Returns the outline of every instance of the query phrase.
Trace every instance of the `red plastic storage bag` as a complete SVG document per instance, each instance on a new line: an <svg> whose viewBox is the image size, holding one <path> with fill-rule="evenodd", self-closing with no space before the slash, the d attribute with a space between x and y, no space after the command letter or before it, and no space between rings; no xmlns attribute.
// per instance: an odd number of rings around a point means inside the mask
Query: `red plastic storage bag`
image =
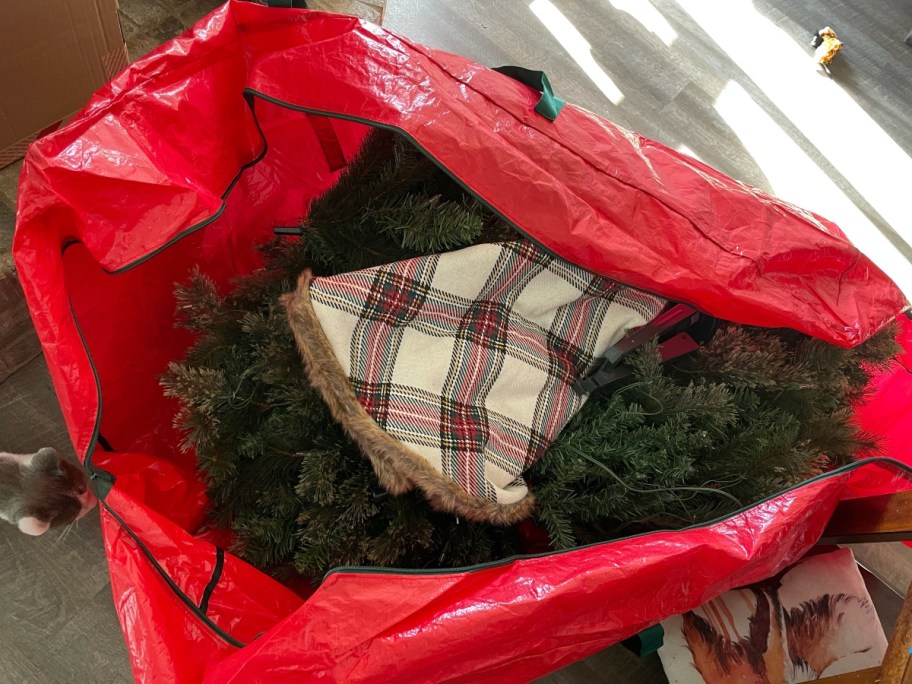
<svg viewBox="0 0 912 684"><path fill-rule="evenodd" d="M162 396L157 377L192 341L173 325L173 286L198 265L221 284L259 265L254 246L305 214L309 199L333 182L372 124L400 131L531 240L585 268L741 323L792 327L840 345L857 345L908 307L896 286L826 220L760 193L667 148L568 104L553 122L535 112L539 92L462 58L414 44L349 17L231 2L177 39L134 64L95 96L69 126L33 145L24 163L14 256L73 442L102 501L102 522L115 599L137 680L178 682L321 681L526 681L587 655L729 589L770 575L800 557L816 541L839 499L908 488L912 394L908 357L877 381L877 392L860 413L864 426L884 436L892 460L869 461L820 477L717 523L459 570L415 573L361 568L339 568L305 599L220 548L220 534L205 527L206 496L171 421L176 405ZM912 328L906 323L905 347L912 351Z"/></svg>

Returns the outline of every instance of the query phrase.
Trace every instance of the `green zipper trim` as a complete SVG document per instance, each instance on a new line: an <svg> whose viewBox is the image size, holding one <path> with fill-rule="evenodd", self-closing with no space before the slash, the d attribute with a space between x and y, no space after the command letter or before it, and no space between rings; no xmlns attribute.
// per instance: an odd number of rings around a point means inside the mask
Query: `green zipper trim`
<svg viewBox="0 0 912 684"><path fill-rule="evenodd" d="M534 559L564 554L623 541L628 541L656 535L704 529L729 520L750 510L789 493L824 480L841 476L859 468L874 464L889 466L897 470L897 475L912 481L912 467L890 457L873 457L860 460L810 478L729 513L708 521L693 524L682 528L653 530L608 540L577 546L571 548L532 554L521 554L494 561L455 568L412 569L408 568L381 568L369 566L340 566L329 571L324 576L324 580L331 575L342 572L361 574L389 574L434 575L480 571L509 564L517 560Z"/></svg>
<svg viewBox="0 0 912 684"><path fill-rule="evenodd" d="M97 411L93 429L84 459L83 464L89 476L89 484L95 496L102 502L110 491L115 481L115 477L110 473L94 466L92 460L97 445L103 409L100 380L94 360L88 349L87 343L73 306L72 300L68 297L68 304L72 318L85 353L94 379L96 390ZM78 241L69 241L61 248L61 259L68 248Z"/></svg>
<svg viewBox="0 0 912 684"><path fill-rule="evenodd" d="M465 191L488 208L509 226L545 252L557 258L564 258L540 243L475 192L405 131L397 127L365 118L302 107L282 101L250 88L243 91L263 144L263 149L255 159L243 165L222 195L222 206L211 216L172 237L166 243L128 264L106 273L116 275L129 271L152 258L185 237L207 226L221 216L225 208L225 200L235 186L243 172L261 161L268 151L268 143L256 116L252 98L256 97L271 103L294 111L344 120L394 132L408 140ZM494 561L456 568L413 569L407 568L381 568L365 566L340 566L327 572L323 580L337 573L365 574L432 575L460 574L504 566L519 560L562 555L583 549L660 534L705 528L730 519L753 508L797 489L831 477L837 477L869 464L878 463L895 468L901 476L912 479L912 468L894 459L882 457L876 457L855 462L804 481L736 511L710 521L674 530L657 530L556 551L512 556ZM222 630L181 590L125 521L102 499L102 504L133 540L186 607L214 632L232 646L241 647L245 645ZM98 405L96 420L84 463L91 475L94 470L102 480L106 475L113 486L113 475L94 467L91 463L100 430L102 410L102 398L100 378L70 300L70 310L95 380ZM65 244L65 249L78 241Z"/></svg>
<svg viewBox="0 0 912 684"><path fill-rule="evenodd" d="M208 627L229 644L242 649L246 644L232 637L212 621L201 608L194 603L180 588L158 562L154 555L130 527L107 503L103 502L105 510L115 519L138 546L143 553L169 586L177 595L181 602Z"/></svg>
<svg viewBox="0 0 912 684"><path fill-rule="evenodd" d="M726 521L751 509L802 487L830 477L836 477L868 464L880 463L894 467L905 477L912 479L912 467L894 459L885 457L874 457L854 462L803 481L735 511L712 520L677 529L656 530L556 551L543 552L538 554L518 555L495 561L456 568L413 569L409 568L380 568L369 566L340 566L329 571L324 576L324 580L335 573L434 575L477 571L506 565L516 560L548 557L620 541L635 539L651 535L705 528ZM250 88L245 88L244 95L257 97L278 106L308 114L324 116L366 125L400 134L430 159L451 179L476 200L482 203L515 231L550 255L560 259L564 258L542 244L499 211L456 176L413 137L398 127L377 122L367 118L329 112L288 103ZM698 310L698 306L684 301Z"/></svg>
<svg viewBox="0 0 912 684"><path fill-rule="evenodd" d="M364 125L396 133L406 139L461 188L468 194L483 204L498 217L519 234L536 245L543 251L556 258L562 258L556 252L541 244L523 229L497 209L488 201L480 196L475 190L466 185L464 181L457 176L413 137L404 130L396 126L378 122L368 118L330 112L322 110L295 105L278 99L251 88L247 88L243 91L246 97L253 96L280 107L303 113L327 117Z"/></svg>
<svg viewBox="0 0 912 684"><path fill-rule="evenodd" d="M239 170L220 197L222 203L215 213L199 222L180 232L158 247L136 260L116 269L110 271L103 269L106 273L117 275L124 273L142 264L176 243L210 224L222 216L226 207L226 199L239 181L244 171L258 164L265 156L268 151L268 143L257 118L254 112L252 100L247 96L247 103L253 117L255 125L263 143L263 148L254 159L242 165Z"/></svg>
<svg viewBox="0 0 912 684"><path fill-rule="evenodd" d="M89 485L101 504L133 540L155 569L183 603L208 627L230 645L240 648L246 645L231 636L211 620L180 588L160 564L150 550L123 519L108 505L106 498L115 484L116 478L113 474L94 465L93 458L98 442L103 411L103 399L99 374L71 300L67 298L70 312L93 376L96 389L97 410L92 432L82 463L89 475ZM264 147L254 159L242 165L221 196L222 204L214 214L171 238L164 244L138 259L122 267L112 270L102 269L106 274L117 275L124 273L147 261L182 239L212 223L224 213L227 198L245 171L260 162L269 150L267 140L254 113L252 100L248 98L248 103ZM78 240L71 240L61 247L61 256L74 244L83 244ZM217 549L217 558L221 549Z"/></svg>
<svg viewBox="0 0 912 684"><path fill-rule="evenodd" d="M486 206L494 214L521 236L538 247L538 249L554 258L566 261L564 257L532 236L469 186L408 133L399 127L352 115L341 114L295 105L278 99L251 88L247 88L243 91L246 96L254 96L275 105L303 113L323 116L365 125L399 134L413 145L429 159L449 178L469 195ZM703 311L696 303L678 297L675 301L687 304L699 311ZM655 293L625 283L626 287L651 294Z"/></svg>
<svg viewBox="0 0 912 684"><path fill-rule="evenodd" d="M98 408L91 438L83 464L90 476L90 485L101 505L120 525L125 532L130 536L155 569L183 603L200 619L202 623L231 645L239 648L246 645L233 638L212 621L179 587L164 568L160 565L154 555L127 523L111 508L106 499L115 482L116 478L109 472L94 466L92 460L99 436L103 405L100 378L92 355L88 348L84 335L73 307L72 300L68 299L71 314L92 372L96 390ZM66 244L64 250L76 242Z"/></svg>

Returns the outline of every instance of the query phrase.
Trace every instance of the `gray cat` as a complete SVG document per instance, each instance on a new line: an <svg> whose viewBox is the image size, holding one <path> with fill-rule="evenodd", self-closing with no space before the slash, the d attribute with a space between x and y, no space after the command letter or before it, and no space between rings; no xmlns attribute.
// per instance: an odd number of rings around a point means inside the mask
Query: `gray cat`
<svg viewBox="0 0 912 684"><path fill-rule="evenodd" d="M13 454L0 452L0 518L15 525L26 534L37 536L54 527L65 526L84 516L98 502L87 486L87 479L83 470L60 457L53 448L43 448L33 454Z"/></svg>

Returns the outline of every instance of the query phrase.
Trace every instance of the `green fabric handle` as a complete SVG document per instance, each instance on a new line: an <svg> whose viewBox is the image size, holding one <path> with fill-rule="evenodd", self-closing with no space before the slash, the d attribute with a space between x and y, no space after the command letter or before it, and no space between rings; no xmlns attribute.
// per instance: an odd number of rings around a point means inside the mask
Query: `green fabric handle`
<svg viewBox="0 0 912 684"><path fill-rule="evenodd" d="M307 9L306 0L266 0L268 6L273 7Z"/></svg>
<svg viewBox="0 0 912 684"><path fill-rule="evenodd" d="M656 624L621 642L623 646L637 655L643 657L650 655L655 652L663 645L664 631L661 624Z"/></svg>
<svg viewBox="0 0 912 684"><path fill-rule="evenodd" d="M532 70L516 66L502 66L493 69L496 71L512 78L540 92L542 96L534 110L551 121L555 120L566 103L563 99L558 97L554 94L549 80L544 72Z"/></svg>
<svg viewBox="0 0 912 684"><path fill-rule="evenodd" d="M110 473L95 467L89 467L90 478L88 483L93 493L99 500L104 501L106 497L113 487L116 478Z"/></svg>

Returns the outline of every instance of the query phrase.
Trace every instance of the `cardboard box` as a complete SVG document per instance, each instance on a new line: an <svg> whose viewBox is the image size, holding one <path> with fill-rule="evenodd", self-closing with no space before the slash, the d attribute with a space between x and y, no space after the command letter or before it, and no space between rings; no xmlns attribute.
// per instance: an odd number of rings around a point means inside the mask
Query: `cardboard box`
<svg viewBox="0 0 912 684"><path fill-rule="evenodd" d="M0 168L21 157L30 143L41 135L56 129L83 105L92 93L128 64L127 53L117 14L117 0L0 0Z"/></svg>
<svg viewBox="0 0 912 684"><path fill-rule="evenodd" d="M306 6L310 9L334 12L353 15L379 25L383 23L387 0L307 0Z"/></svg>

